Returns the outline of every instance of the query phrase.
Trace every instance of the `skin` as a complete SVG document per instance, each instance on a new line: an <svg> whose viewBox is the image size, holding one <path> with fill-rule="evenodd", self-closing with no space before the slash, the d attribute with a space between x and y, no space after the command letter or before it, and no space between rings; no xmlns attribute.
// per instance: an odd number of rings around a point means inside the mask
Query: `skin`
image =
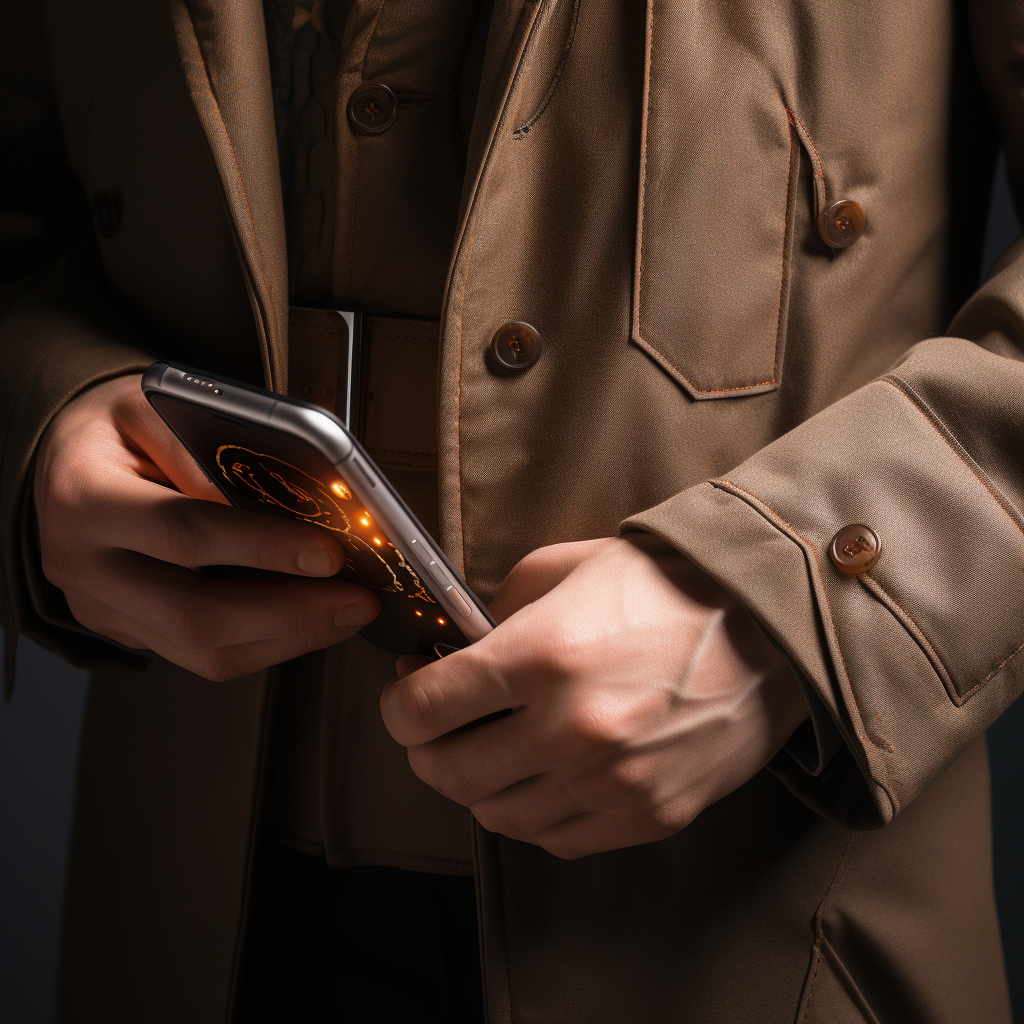
<svg viewBox="0 0 1024 1024"><path fill-rule="evenodd" d="M138 374L94 384L57 413L40 440L34 480L34 497L44 575L65 593L72 613L82 625L131 648L148 649L212 681L234 678L349 638L378 613L380 606L372 591L353 583L329 578L345 564L342 548L324 529L308 524L242 511L230 506L201 472L143 397ZM197 569L211 564L245 566L295 575L286 581L209 579Z"/></svg>
<svg viewBox="0 0 1024 1024"><path fill-rule="evenodd" d="M667 544L646 533L555 546L535 550L515 567L491 605L499 626L483 640L438 662L408 657L399 661L399 678L384 690L381 709L392 736L407 748L412 770L435 789L469 808L486 829L533 844L566 859L663 839L685 827L706 807L738 788L766 765L809 713L787 663L725 590ZM510 715L470 725L503 709L515 709Z"/></svg>
<svg viewBox="0 0 1024 1024"><path fill-rule="evenodd" d="M809 713L793 676L781 656L725 590L668 545L648 533L539 548L515 566L491 606L499 626L483 640L440 661L404 657L380 701L384 721L417 775L444 795L470 808L484 827L567 858L654 841L680 831L706 807L739 787L765 766ZM213 681L236 677L347 639L380 611L372 590L330 577L344 564L341 546L317 526L235 510L210 484L142 396L137 374L99 383L80 394L54 417L39 445L33 488L44 574L64 592L79 623L130 648L148 649ZM197 568L211 564L244 566L291 574L292 579L260 581L206 578Z"/></svg>

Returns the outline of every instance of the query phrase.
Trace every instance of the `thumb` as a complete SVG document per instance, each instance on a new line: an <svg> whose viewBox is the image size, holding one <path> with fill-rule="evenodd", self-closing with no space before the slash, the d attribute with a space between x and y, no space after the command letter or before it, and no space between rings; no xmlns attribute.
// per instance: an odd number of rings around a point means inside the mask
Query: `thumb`
<svg viewBox="0 0 1024 1024"><path fill-rule="evenodd" d="M612 542L612 538L599 538L591 540L556 544L539 548L527 555L514 566L495 596L489 607L491 613L499 624L522 608L543 596L559 584L581 563L597 554L600 549Z"/></svg>

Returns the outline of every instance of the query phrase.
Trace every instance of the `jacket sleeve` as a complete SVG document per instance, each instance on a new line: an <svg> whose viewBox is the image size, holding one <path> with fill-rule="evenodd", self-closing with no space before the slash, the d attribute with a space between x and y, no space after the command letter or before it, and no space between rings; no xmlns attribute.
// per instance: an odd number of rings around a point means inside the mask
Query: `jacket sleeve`
<svg viewBox="0 0 1024 1024"><path fill-rule="evenodd" d="M0 618L8 638L7 670L10 674L12 639L22 632L80 665L131 664L139 659L76 625L60 592L46 581L40 570L31 503L31 468L37 442L53 415L82 389L105 378L144 369L153 359L103 286L84 197L64 158L57 112L47 81L41 5L23 5L4 12L0 33L0 53L5 100L19 116L6 117L0 131L0 194L3 204L0 219L0 565Z"/></svg>
<svg viewBox="0 0 1024 1024"><path fill-rule="evenodd" d="M627 521L622 528L653 531L683 552L734 593L793 664L811 710L811 719L771 767L800 798L830 818L861 829L886 824L979 737L1024 687L1024 238L1012 247L950 325L949 336L925 340L910 349L890 371L797 427L721 478L704 482ZM1024 60L1024 18L1006 3L978 5L973 26L979 65L1001 126L1018 205L1024 193L1024 97L1018 72ZM838 570L827 553L834 534L852 523L870 526L881 539L881 556L871 571L852 576Z"/></svg>

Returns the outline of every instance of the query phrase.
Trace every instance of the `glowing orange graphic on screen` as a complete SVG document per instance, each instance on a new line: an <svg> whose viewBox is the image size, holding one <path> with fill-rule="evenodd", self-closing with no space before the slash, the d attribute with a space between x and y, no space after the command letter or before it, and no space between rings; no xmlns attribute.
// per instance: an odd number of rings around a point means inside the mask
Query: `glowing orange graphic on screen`
<svg viewBox="0 0 1024 1024"><path fill-rule="evenodd" d="M292 515L329 530L338 535L346 551L346 567L362 582L382 591L403 593L410 598L436 604L402 554L372 521L368 512L356 501L348 485L340 479L326 484L283 460L236 445L221 445L216 452L216 464L227 481L261 502L275 506Z"/></svg>

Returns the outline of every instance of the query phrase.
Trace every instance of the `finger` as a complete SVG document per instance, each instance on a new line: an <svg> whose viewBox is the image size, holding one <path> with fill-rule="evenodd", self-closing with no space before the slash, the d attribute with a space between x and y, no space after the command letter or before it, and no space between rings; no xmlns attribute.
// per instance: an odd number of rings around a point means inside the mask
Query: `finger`
<svg viewBox="0 0 1024 1024"><path fill-rule="evenodd" d="M126 379L126 386L118 390L114 405L114 422L127 443L141 452L176 489L187 495L223 502L227 500L205 474L146 398L141 389L141 376L133 375Z"/></svg>
<svg viewBox="0 0 1024 1024"><path fill-rule="evenodd" d="M524 707L508 716L474 725L408 750L410 764L417 776L447 797L465 806L472 806L497 794L507 793L525 780L569 766L587 754L586 746L563 725L564 718L535 707ZM557 819L550 817L544 824L550 824Z"/></svg>
<svg viewBox="0 0 1024 1024"><path fill-rule="evenodd" d="M524 700L514 697L503 673L498 671L501 659L490 654L496 631L470 647L427 665L386 685L381 695L381 709L385 724L394 739L403 746L417 746L494 713L523 704Z"/></svg>
<svg viewBox="0 0 1024 1024"><path fill-rule="evenodd" d="M680 826L662 825L653 820L647 819L628 808L614 808L605 810L585 812L568 818L523 840L539 847L560 858L570 860L595 854L661 840L679 831Z"/></svg>
<svg viewBox="0 0 1024 1024"><path fill-rule="evenodd" d="M599 548L608 543L608 537L593 540L550 545L537 549L526 556L513 568L490 604L489 610L499 624L515 612L543 596L564 580L582 561L594 555Z"/></svg>
<svg viewBox="0 0 1024 1024"><path fill-rule="evenodd" d="M226 505L182 495L151 481L129 478L126 473L102 484L106 493L84 496L77 520L83 532L98 546L131 550L176 565L190 567L219 564L238 565L308 576L332 576L345 566L345 550L328 529L280 517L252 513Z"/></svg>
<svg viewBox="0 0 1024 1024"><path fill-rule="evenodd" d="M145 629L145 637L162 636L181 648L202 649L227 646L365 625L379 612L379 602L373 592L355 583L339 580L286 579L270 581L247 581L227 579L209 579L197 573L129 552L111 552L91 568L89 593L69 587L80 607L87 606L92 594Z"/></svg>
<svg viewBox="0 0 1024 1024"><path fill-rule="evenodd" d="M200 649L184 647L173 642L166 636L132 619L119 610L92 599L82 604L74 598L68 601L77 620L93 631L131 648L151 651L179 666L211 680L220 681L241 676L344 641L359 631L358 625L276 639L260 640L227 647Z"/></svg>
<svg viewBox="0 0 1024 1024"><path fill-rule="evenodd" d="M566 764L522 780L470 805L473 814L486 829L519 840L526 841L565 820L586 813L610 808L619 804L622 796L610 782L606 768L598 758Z"/></svg>
<svg viewBox="0 0 1024 1024"><path fill-rule="evenodd" d="M432 663L434 659L420 655L405 655L397 659L396 666L396 670L398 678L403 678L425 666Z"/></svg>

